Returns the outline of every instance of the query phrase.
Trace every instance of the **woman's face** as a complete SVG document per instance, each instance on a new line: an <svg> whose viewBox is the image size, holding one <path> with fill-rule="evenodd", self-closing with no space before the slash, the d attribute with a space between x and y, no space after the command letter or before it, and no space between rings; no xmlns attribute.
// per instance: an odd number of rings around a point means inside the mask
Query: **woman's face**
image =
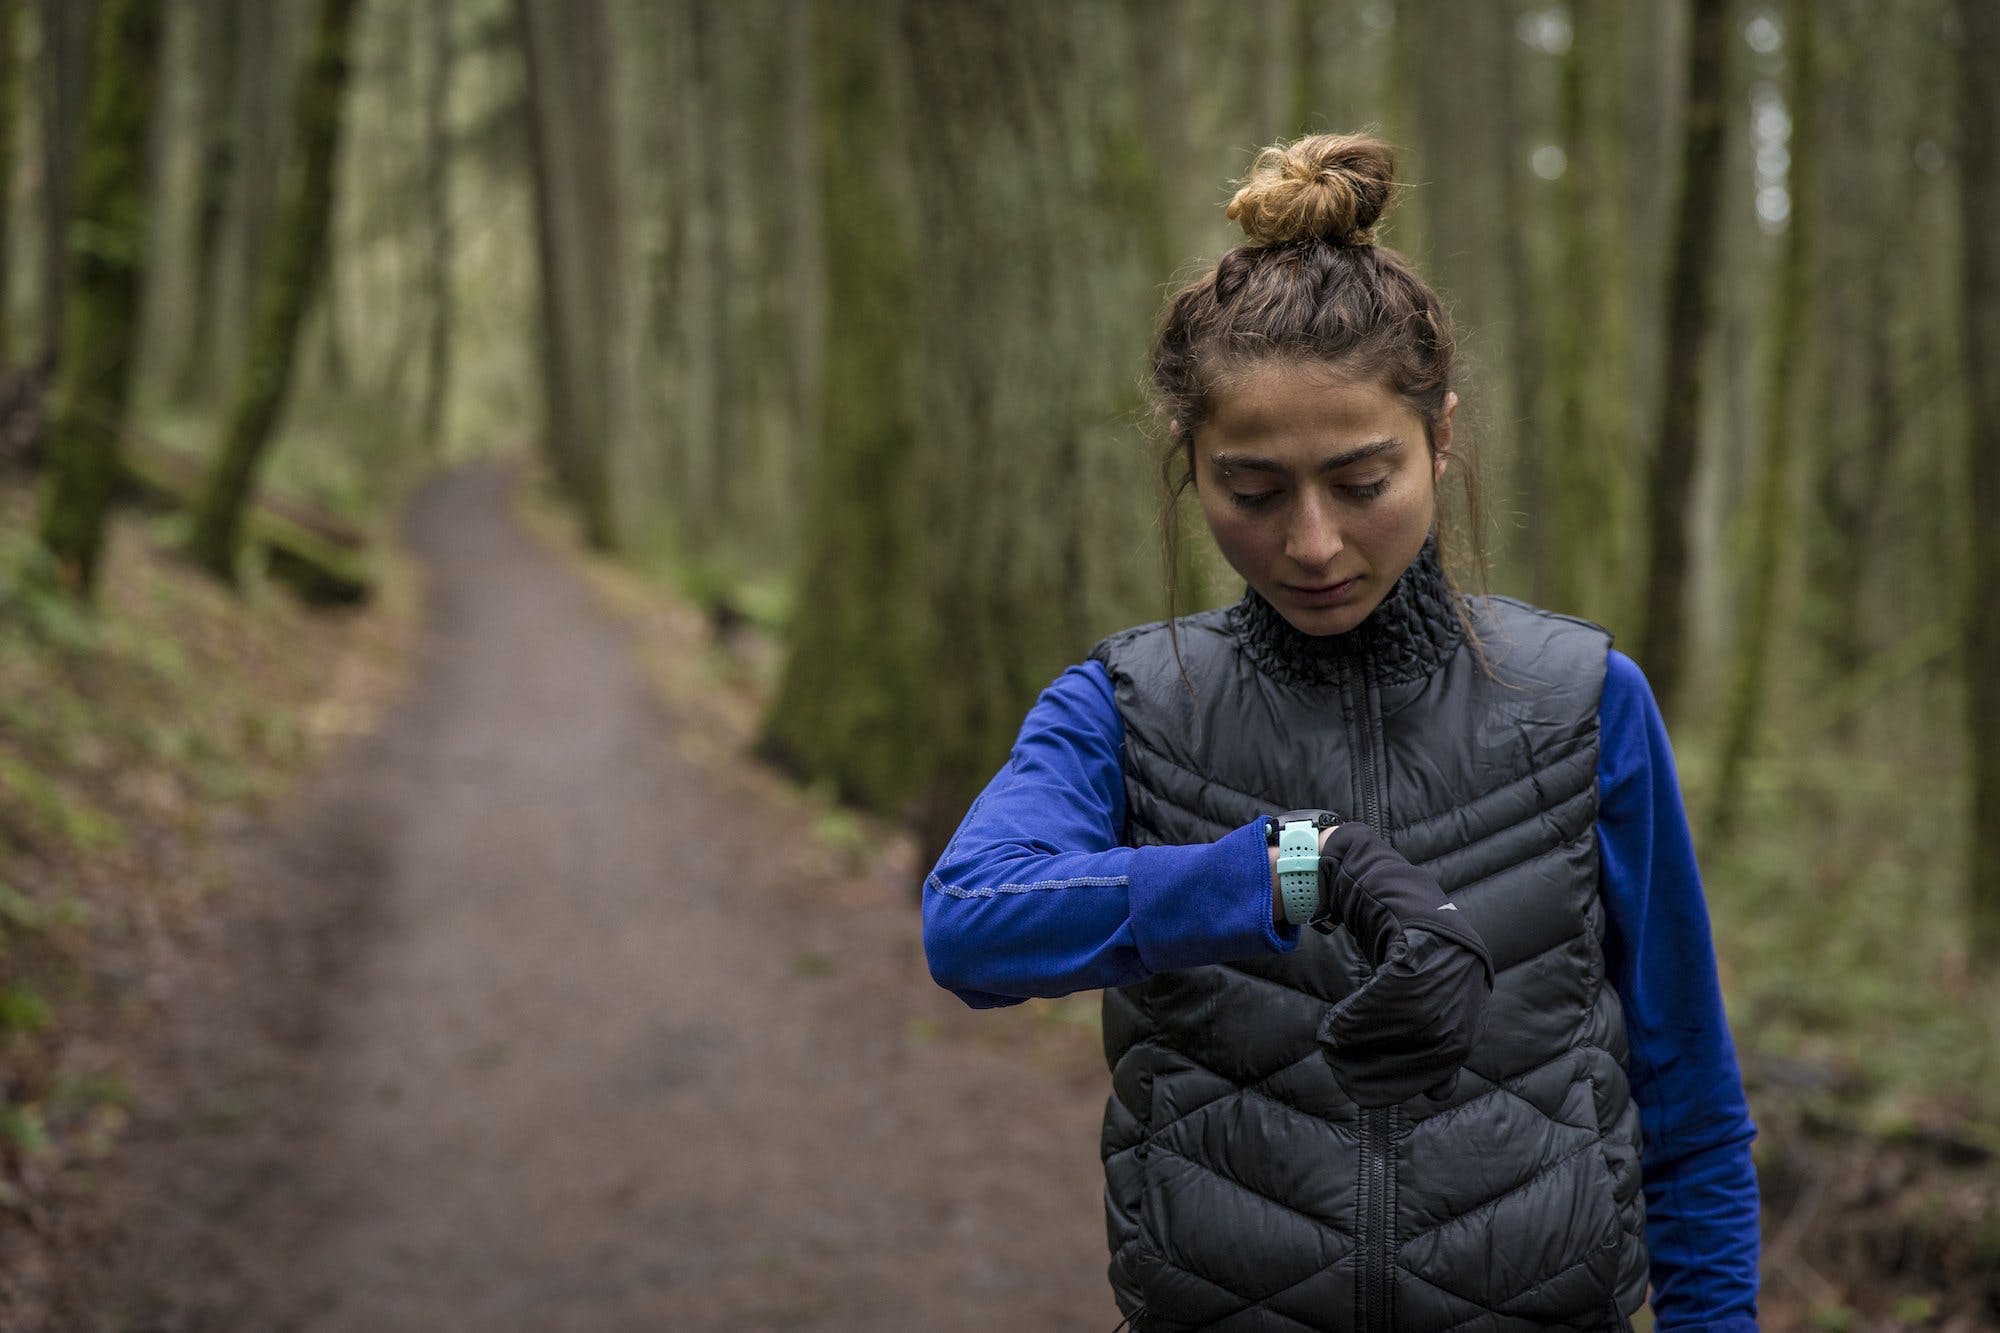
<svg viewBox="0 0 2000 1333"><path fill-rule="evenodd" d="M1212 394L1213 415L1196 433L1193 461L1197 490L1210 531L1229 564L1299 631L1312 635L1340 634L1356 627L1378 606L1421 549L1435 519L1436 485L1448 461L1456 394L1448 394L1432 452L1421 418L1389 389L1318 364L1266 360L1228 373Z"/></svg>

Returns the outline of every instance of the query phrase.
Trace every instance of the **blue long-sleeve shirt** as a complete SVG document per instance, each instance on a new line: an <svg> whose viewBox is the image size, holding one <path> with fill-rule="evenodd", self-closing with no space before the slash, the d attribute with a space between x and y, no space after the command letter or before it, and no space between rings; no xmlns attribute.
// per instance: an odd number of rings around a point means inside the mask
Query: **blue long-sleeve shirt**
<svg viewBox="0 0 2000 1333"><path fill-rule="evenodd" d="M1133 983L1157 973L1296 948L1298 929L1274 924L1268 850L1261 820L1205 845L1125 847L1122 726L1105 669L1093 661L1063 672L1029 712L1008 764L978 797L926 883L923 901L925 947L934 978L976 1008ZM1655 1325L1662 1330L1755 1333L1759 1196L1749 1146L1754 1133L1722 1004L1708 917L1664 722L1636 663L1612 650L1600 707L1599 813L1600 891L1607 912L1606 967L1625 1009L1632 1093L1645 1131L1642 1164Z"/></svg>

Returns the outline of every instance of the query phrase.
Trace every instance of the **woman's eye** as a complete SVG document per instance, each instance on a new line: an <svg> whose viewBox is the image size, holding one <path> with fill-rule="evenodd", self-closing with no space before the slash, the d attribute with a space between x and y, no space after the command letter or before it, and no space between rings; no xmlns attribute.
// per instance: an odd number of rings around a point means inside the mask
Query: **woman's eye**
<svg viewBox="0 0 2000 1333"><path fill-rule="evenodd" d="M1388 479L1384 478L1371 483L1360 485L1352 485L1345 488L1350 496L1358 500L1372 500L1382 495L1388 487Z"/></svg>
<svg viewBox="0 0 2000 1333"><path fill-rule="evenodd" d="M1230 495L1233 503L1239 507L1247 509L1256 509L1266 506L1279 494L1276 490L1248 493L1231 491Z"/></svg>

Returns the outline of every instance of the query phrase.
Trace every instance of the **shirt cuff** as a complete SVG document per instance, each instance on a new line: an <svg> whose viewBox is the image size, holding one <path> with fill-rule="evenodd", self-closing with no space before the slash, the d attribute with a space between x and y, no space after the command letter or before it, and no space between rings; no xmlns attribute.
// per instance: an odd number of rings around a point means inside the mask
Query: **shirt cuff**
<svg viewBox="0 0 2000 1333"><path fill-rule="evenodd" d="M1154 973L1291 951L1298 943L1298 927L1275 923L1266 824L1261 818L1212 843L1180 846L1153 846L1136 849L1130 865L1128 900L1133 941L1147 972Z"/></svg>

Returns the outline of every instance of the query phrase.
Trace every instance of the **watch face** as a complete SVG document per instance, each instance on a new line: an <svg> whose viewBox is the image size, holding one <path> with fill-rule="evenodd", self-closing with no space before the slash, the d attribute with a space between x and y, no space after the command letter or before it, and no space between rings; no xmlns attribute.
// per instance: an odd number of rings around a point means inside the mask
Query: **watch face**
<svg viewBox="0 0 2000 1333"><path fill-rule="evenodd" d="M1267 832L1268 839L1275 842L1283 825L1304 821L1319 829L1331 828L1341 822L1341 818L1334 812L1322 809L1300 809L1272 817Z"/></svg>

